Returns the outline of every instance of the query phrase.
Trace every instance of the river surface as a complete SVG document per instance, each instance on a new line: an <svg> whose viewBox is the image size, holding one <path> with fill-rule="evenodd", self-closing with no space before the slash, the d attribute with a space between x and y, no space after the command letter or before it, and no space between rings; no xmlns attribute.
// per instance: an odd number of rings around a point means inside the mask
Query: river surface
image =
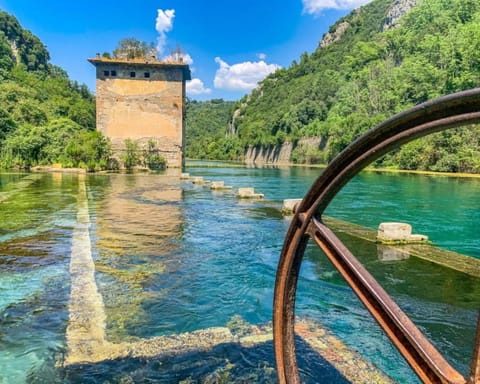
<svg viewBox="0 0 480 384"><path fill-rule="evenodd" d="M290 220L280 213L283 199L302 197L322 170L314 168L278 168L208 167L197 164L185 171L209 180L221 180L235 188L251 186L265 195L265 200L238 200L233 191L213 192L206 186L196 185L167 174L120 174L79 176L65 173L26 174L0 173L0 371L0 383L166 383L227 382L246 370L265 368L255 381L271 382L275 375L265 367L274 367L271 345L231 355L226 351L216 354L190 354L185 361L171 360L126 359L62 367L68 350L66 333L70 319L69 304L72 281L70 266L74 237L79 225L79 190L85 191L89 224L87 237L95 265L95 280L106 317L106 338L113 343L123 343L226 325L239 316L248 324L261 325L271 321L273 289L278 258ZM331 216L372 228L385 221L399 221L411 223L415 233L425 234L439 247L480 258L480 179L364 172L351 181L334 200L326 213ZM374 244L343 235L346 244L457 369L467 375L480 300L480 285L478 279L414 258L398 261L380 259ZM401 384L418 382L407 365L382 333L351 291L316 247L312 244L307 249L301 272L297 297L297 314L326 328ZM319 374L319 362L300 347L299 364L304 382L329 382ZM225 360L245 368L225 368ZM225 381L214 380L227 372L230 379ZM340 378L329 381L346 382Z"/></svg>

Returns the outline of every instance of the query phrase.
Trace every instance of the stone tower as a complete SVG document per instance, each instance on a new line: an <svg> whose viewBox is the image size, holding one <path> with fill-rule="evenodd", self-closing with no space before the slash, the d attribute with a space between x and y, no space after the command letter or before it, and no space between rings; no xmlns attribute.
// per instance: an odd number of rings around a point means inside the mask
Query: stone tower
<svg viewBox="0 0 480 384"><path fill-rule="evenodd" d="M96 119L97 129L111 140L113 149L117 153L123 150L126 139L133 139L142 149L151 139L156 143L160 153L167 161L168 167L182 167L184 163L184 118L185 96L185 81L191 79L189 66L180 61L164 61L140 59L111 59L98 56L87 60L96 67Z"/></svg>

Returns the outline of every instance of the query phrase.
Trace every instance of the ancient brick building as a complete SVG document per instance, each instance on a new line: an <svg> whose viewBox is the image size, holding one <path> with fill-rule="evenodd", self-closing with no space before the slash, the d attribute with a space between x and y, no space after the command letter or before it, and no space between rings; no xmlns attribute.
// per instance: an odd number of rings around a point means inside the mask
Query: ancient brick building
<svg viewBox="0 0 480 384"><path fill-rule="evenodd" d="M184 162L184 117L185 81L191 79L189 67L180 61L170 62L140 59L110 59L98 56L87 60L96 67L96 109L97 129L110 139L115 152L123 151L126 138L136 141L142 149L150 139L155 141L160 152L166 159L169 167L181 167Z"/></svg>

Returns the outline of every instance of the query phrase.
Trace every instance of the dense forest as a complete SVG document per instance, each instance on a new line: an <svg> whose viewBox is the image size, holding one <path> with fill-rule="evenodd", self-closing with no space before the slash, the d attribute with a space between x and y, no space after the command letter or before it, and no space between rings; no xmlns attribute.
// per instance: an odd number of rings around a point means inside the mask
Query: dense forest
<svg viewBox="0 0 480 384"><path fill-rule="evenodd" d="M221 129L204 138L203 157L218 158L218 146L210 145L221 135L226 143L222 157L239 159L248 146L273 146L288 141L295 143L302 137L324 137L322 148L297 147L292 155L292 159L313 159L326 164L356 137L392 115L432 98L458 91L480 86L480 3L476 0L421 0L399 20L392 20L392 7L415 4L414 0L375 0L338 21L324 37L317 50L310 55L305 53L288 68L278 70L261 82L259 86L237 103L235 113ZM410 169L462 172L480 172L480 129L476 126L442 132L413 142L379 160L376 166ZM304 156L307 150L311 156Z"/></svg>
<svg viewBox="0 0 480 384"><path fill-rule="evenodd" d="M202 102L187 99L186 104L186 117L185 121L186 143L186 157L192 159L205 159L230 160L233 152L237 158L244 150L239 146L239 142L228 130L229 122L234 111L235 103L218 99Z"/></svg>
<svg viewBox="0 0 480 384"><path fill-rule="evenodd" d="M356 137L392 115L431 98L466 89L480 86L480 2L473 0L375 0L343 18L333 25L312 54L305 53L289 67L278 70L266 78L248 95L237 102L226 102L220 99L202 102L187 99L186 118L187 157L241 161L247 148L253 146L275 146L287 142L298 143L301 138L320 137L321 148L296 145L291 161L327 163ZM95 128L95 101L87 87L69 79L65 71L49 62L49 53L39 39L21 26L13 16L0 11L0 167L29 167L33 165L59 163L63 165L94 169L113 168L109 143ZM376 166L396 168L480 173L480 127L474 126L442 132L410 143L377 161ZM396 20L392 8L403 6L404 16Z"/></svg>
<svg viewBox="0 0 480 384"><path fill-rule="evenodd" d="M64 70L48 62L50 57L46 48L39 39L29 31L22 28L16 18L0 10L0 166L27 168L34 165L60 163L64 166L86 167L90 169L107 168L110 157L109 143L95 128L95 104L94 97L86 86L70 80Z"/></svg>

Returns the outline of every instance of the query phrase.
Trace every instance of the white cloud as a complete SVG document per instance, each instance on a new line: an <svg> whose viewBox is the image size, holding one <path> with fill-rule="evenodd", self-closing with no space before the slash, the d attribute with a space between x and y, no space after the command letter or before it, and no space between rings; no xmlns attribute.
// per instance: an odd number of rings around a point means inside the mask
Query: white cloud
<svg viewBox="0 0 480 384"><path fill-rule="evenodd" d="M220 65L215 74L214 83L215 88L237 91L249 91L256 87L258 83L271 73L280 68L280 66L276 64L267 64L265 61L261 60L257 62L249 62L251 61L229 65L219 57L215 57L215 62Z"/></svg>
<svg viewBox="0 0 480 384"><path fill-rule="evenodd" d="M192 80L187 82L186 85L186 91L187 93L193 95L208 94L212 93L210 88L206 88L203 82L203 81L198 78L193 78Z"/></svg>
<svg viewBox="0 0 480 384"><path fill-rule="evenodd" d="M173 26L173 20L175 16L175 10L172 9L163 11L162 9L158 9L158 15L157 15L155 28L159 35L157 39L157 52L159 56L163 53L166 43L167 38L166 33L172 30Z"/></svg>
<svg viewBox="0 0 480 384"><path fill-rule="evenodd" d="M266 58L267 57L265 53L261 53L257 54L257 56L259 59L264 61Z"/></svg>
<svg viewBox="0 0 480 384"><path fill-rule="evenodd" d="M371 1L372 0L302 0L304 8L304 12L310 14L319 14L322 10L327 9L336 9L343 10L354 9Z"/></svg>

